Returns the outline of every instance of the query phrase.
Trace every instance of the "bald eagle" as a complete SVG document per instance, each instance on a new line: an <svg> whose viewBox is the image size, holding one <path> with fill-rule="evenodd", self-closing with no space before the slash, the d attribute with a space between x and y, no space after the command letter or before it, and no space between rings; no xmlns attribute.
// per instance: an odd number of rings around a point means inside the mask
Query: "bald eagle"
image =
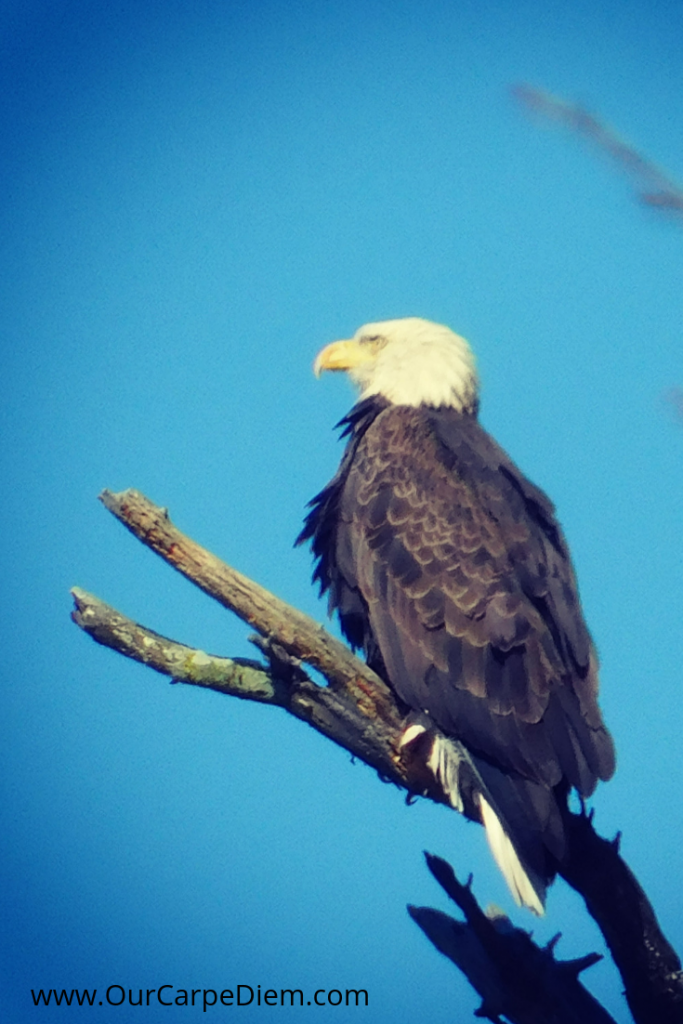
<svg viewBox="0 0 683 1024"><path fill-rule="evenodd" d="M352 338L327 345L315 359L314 371L345 370L361 392L359 401L339 425L348 442L337 474L313 500L298 542L310 540L315 560L314 578L339 616L344 635L393 690L407 715L403 742L419 751L452 806L485 826L493 854L518 904L543 914L546 891L565 855L563 815L571 789L586 797L615 771L614 748L598 708L597 656L583 618L569 552L549 498L528 480L478 422L478 382L473 355L466 341L446 327L417 317L366 324Z"/></svg>

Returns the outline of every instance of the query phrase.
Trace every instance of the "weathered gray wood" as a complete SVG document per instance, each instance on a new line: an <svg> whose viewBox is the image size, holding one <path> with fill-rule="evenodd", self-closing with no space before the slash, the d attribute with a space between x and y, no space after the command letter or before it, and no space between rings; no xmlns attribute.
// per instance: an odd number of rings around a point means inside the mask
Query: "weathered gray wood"
<svg viewBox="0 0 683 1024"><path fill-rule="evenodd" d="M276 636L279 645L295 657L302 658L329 678L332 686L345 686L361 701L365 685L372 690L372 703L375 710L381 700L389 707L394 705L393 695L385 683L344 645L308 616L287 604L259 585L220 560L175 527L169 518L168 511L155 505L138 491L130 489L119 493L104 490L99 498L108 510L139 539L211 597L235 613L265 637Z"/></svg>
<svg viewBox="0 0 683 1024"><path fill-rule="evenodd" d="M265 667L244 659L231 659L208 654L168 639L132 621L97 598L78 588L72 588L75 605L72 620L96 641L148 666L178 682L212 689L228 695L281 707L327 736L398 785L411 790L421 779L411 777L410 766L398 753L402 720L396 711L392 717L369 716L346 692L315 684L300 670L286 678L286 666Z"/></svg>

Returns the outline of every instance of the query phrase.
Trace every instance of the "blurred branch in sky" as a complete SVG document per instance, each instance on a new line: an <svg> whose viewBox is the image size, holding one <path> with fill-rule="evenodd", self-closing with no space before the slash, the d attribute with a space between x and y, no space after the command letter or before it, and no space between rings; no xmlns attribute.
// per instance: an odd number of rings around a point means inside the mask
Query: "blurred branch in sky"
<svg viewBox="0 0 683 1024"><path fill-rule="evenodd" d="M675 386L666 390L663 397L673 411L677 422L683 424L683 388Z"/></svg>
<svg viewBox="0 0 683 1024"><path fill-rule="evenodd" d="M663 171L624 140L612 129L578 104L574 104L528 84L520 83L511 88L512 96L529 111L544 118L561 124L588 139L621 167L636 183L638 200L644 205L681 217L683 213L683 189Z"/></svg>

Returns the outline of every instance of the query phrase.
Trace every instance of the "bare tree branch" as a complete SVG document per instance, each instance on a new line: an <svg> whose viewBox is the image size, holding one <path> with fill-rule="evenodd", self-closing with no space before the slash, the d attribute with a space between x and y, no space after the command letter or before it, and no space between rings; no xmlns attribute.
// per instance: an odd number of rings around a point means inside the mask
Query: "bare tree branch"
<svg viewBox="0 0 683 1024"><path fill-rule="evenodd" d="M131 532L201 589L249 623L260 635L257 646L266 654L267 666L248 659L228 659L187 647L138 624L76 587L74 620L91 638L180 682L210 688L226 694L281 707L318 730L397 785L441 803L449 803L416 750L401 745L405 714L387 685L320 625L218 559L176 528L166 513L138 492L130 490L116 495L106 490L100 499ZM568 855L558 872L585 898L587 907L601 929L623 979L629 1004L636 1024L680 1024L683 1020L683 978L679 959L663 935L642 888L619 855L617 845L595 835L589 816L566 813ZM498 973L491 982L497 993L506 970L510 945L493 938L490 921L483 915L471 893L454 880L449 890L466 914L466 944L473 951L480 943ZM524 1017L510 992L505 1007L482 992L479 971L482 961L478 954L458 964L484 998L496 1021L502 1013L516 1024L535 1024L539 1017ZM547 958L537 958L532 943L524 963L533 985L541 987L547 974ZM330 685L319 686L302 670L302 662L319 669ZM436 911L421 911L420 926L440 920ZM574 977L595 958L592 954L573 965ZM543 1020L567 1022L577 1018L549 1016ZM576 1009L584 1024L592 1021L585 1010ZM574 999L576 1007L582 1006L580 993ZM570 968L550 958L557 968Z"/></svg>
<svg viewBox="0 0 683 1024"><path fill-rule="evenodd" d="M559 867L559 873L583 898L589 912L600 928L625 985L625 995L634 1020L641 1024L681 1024L683 1020L683 973L680 959L662 933L654 911L637 879L619 854L619 837L611 843L597 835L592 826L591 816L567 814L564 822L568 848L566 861Z"/></svg>
<svg viewBox="0 0 683 1024"><path fill-rule="evenodd" d="M236 614L265 637L276 636L279 644L289 653L305 661L323 673L333 686L345 688L354 699L361 701L368 692L373 705L368 712L394 709L394 699L388 687L374 672L352 655L349 649L306 615L290 606L207 551L176 528L169 519L167 510L156 506L137 490L129 489L119 494L106 490L99 496L106 508L140 540L207 594Z"/></svg>
<svg viewBox="0 0 683 1024"><path fill-rule="evenodd" d="M359 687L366 686L360 705L343 690L317 685L290 659L271 648L270 667L245 659L231 659L208 654L168 639L136 623L80 588L72 588L75 605L72 620L96 641L148 666L178 682L212 689L225 694L280 707L307 723L379 772L381 776L412 792L421 792L429 786L433 800L440 796L433 781L411 770L411 762L399 755L402 721L395 707L385 711L381 693L375 698L372 689L374 682L363 678L363 670L371 674L359 660ZM310 619L310 632L304 629L301 634L301 654L320 641L319 634L325 632ZM340 674L343 679L349 674L347 660Z"/></svg>
<svg viewBox="0 0 683 1024"><path fill-rule="evenodd" d="M227 695L287 707L290 702L290 688L259 663L245 659L233 659L212 655L169 639L134 622L94 596L79 588L73 588L71 592L75 603L72 620L96 641L171 678L172 682L180 682L216 690Z"/></svg>
<svg viewBox="0 0 683 1024"><path fill-rule="evenodd" d="M663 396L664 400L668 402L673 411L676 418L679 423L683 423L683 389L675 386L668 389Z"/></svg>
<svg viewBox="0 0 683 1024"><path fill-rule="evenodd" d="M588 139L638 183L638 199L644 205L678 215L683 214L683 189L667 174L623 139L611 128L600 121L586 109L577 104L570 103L541 89L523 83L512 87L512 95L529 110L546 118L564 125Z"/></svg>
<svg viewBox="0 0 683 1024"><path fill-rule="evenodd" d="M462 886L449 863L427 853L427 863L433 875L462 911L466 921L456 920L439 911L428 908L409 907L409 913L434 945L464 972L483 1000L475 1015L500 1024L502 1014L515 1024L614 1024L614 1020L577 979L580 973L600 960L600 955L593 953L577 960L559 961L553 956L559 935L545 947L539 947L527 932L514 927L508 918L494 908L484 913L473 894L470 883Z"/></svg>

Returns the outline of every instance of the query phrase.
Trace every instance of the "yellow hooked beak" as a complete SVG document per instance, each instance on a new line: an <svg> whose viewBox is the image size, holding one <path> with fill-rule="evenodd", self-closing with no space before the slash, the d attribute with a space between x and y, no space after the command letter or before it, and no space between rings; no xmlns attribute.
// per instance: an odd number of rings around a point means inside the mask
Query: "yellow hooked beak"
<svg viewBox="0 0 683 1024"><path fill-rule="evenodd" d="M365 346L361 346L357 340L349 339L332 342L322 349L318 354L314 362L313 369L315 376L319 377L324 370L341 371L352 369L362 364L371 361L375 354Z"/></svg>

